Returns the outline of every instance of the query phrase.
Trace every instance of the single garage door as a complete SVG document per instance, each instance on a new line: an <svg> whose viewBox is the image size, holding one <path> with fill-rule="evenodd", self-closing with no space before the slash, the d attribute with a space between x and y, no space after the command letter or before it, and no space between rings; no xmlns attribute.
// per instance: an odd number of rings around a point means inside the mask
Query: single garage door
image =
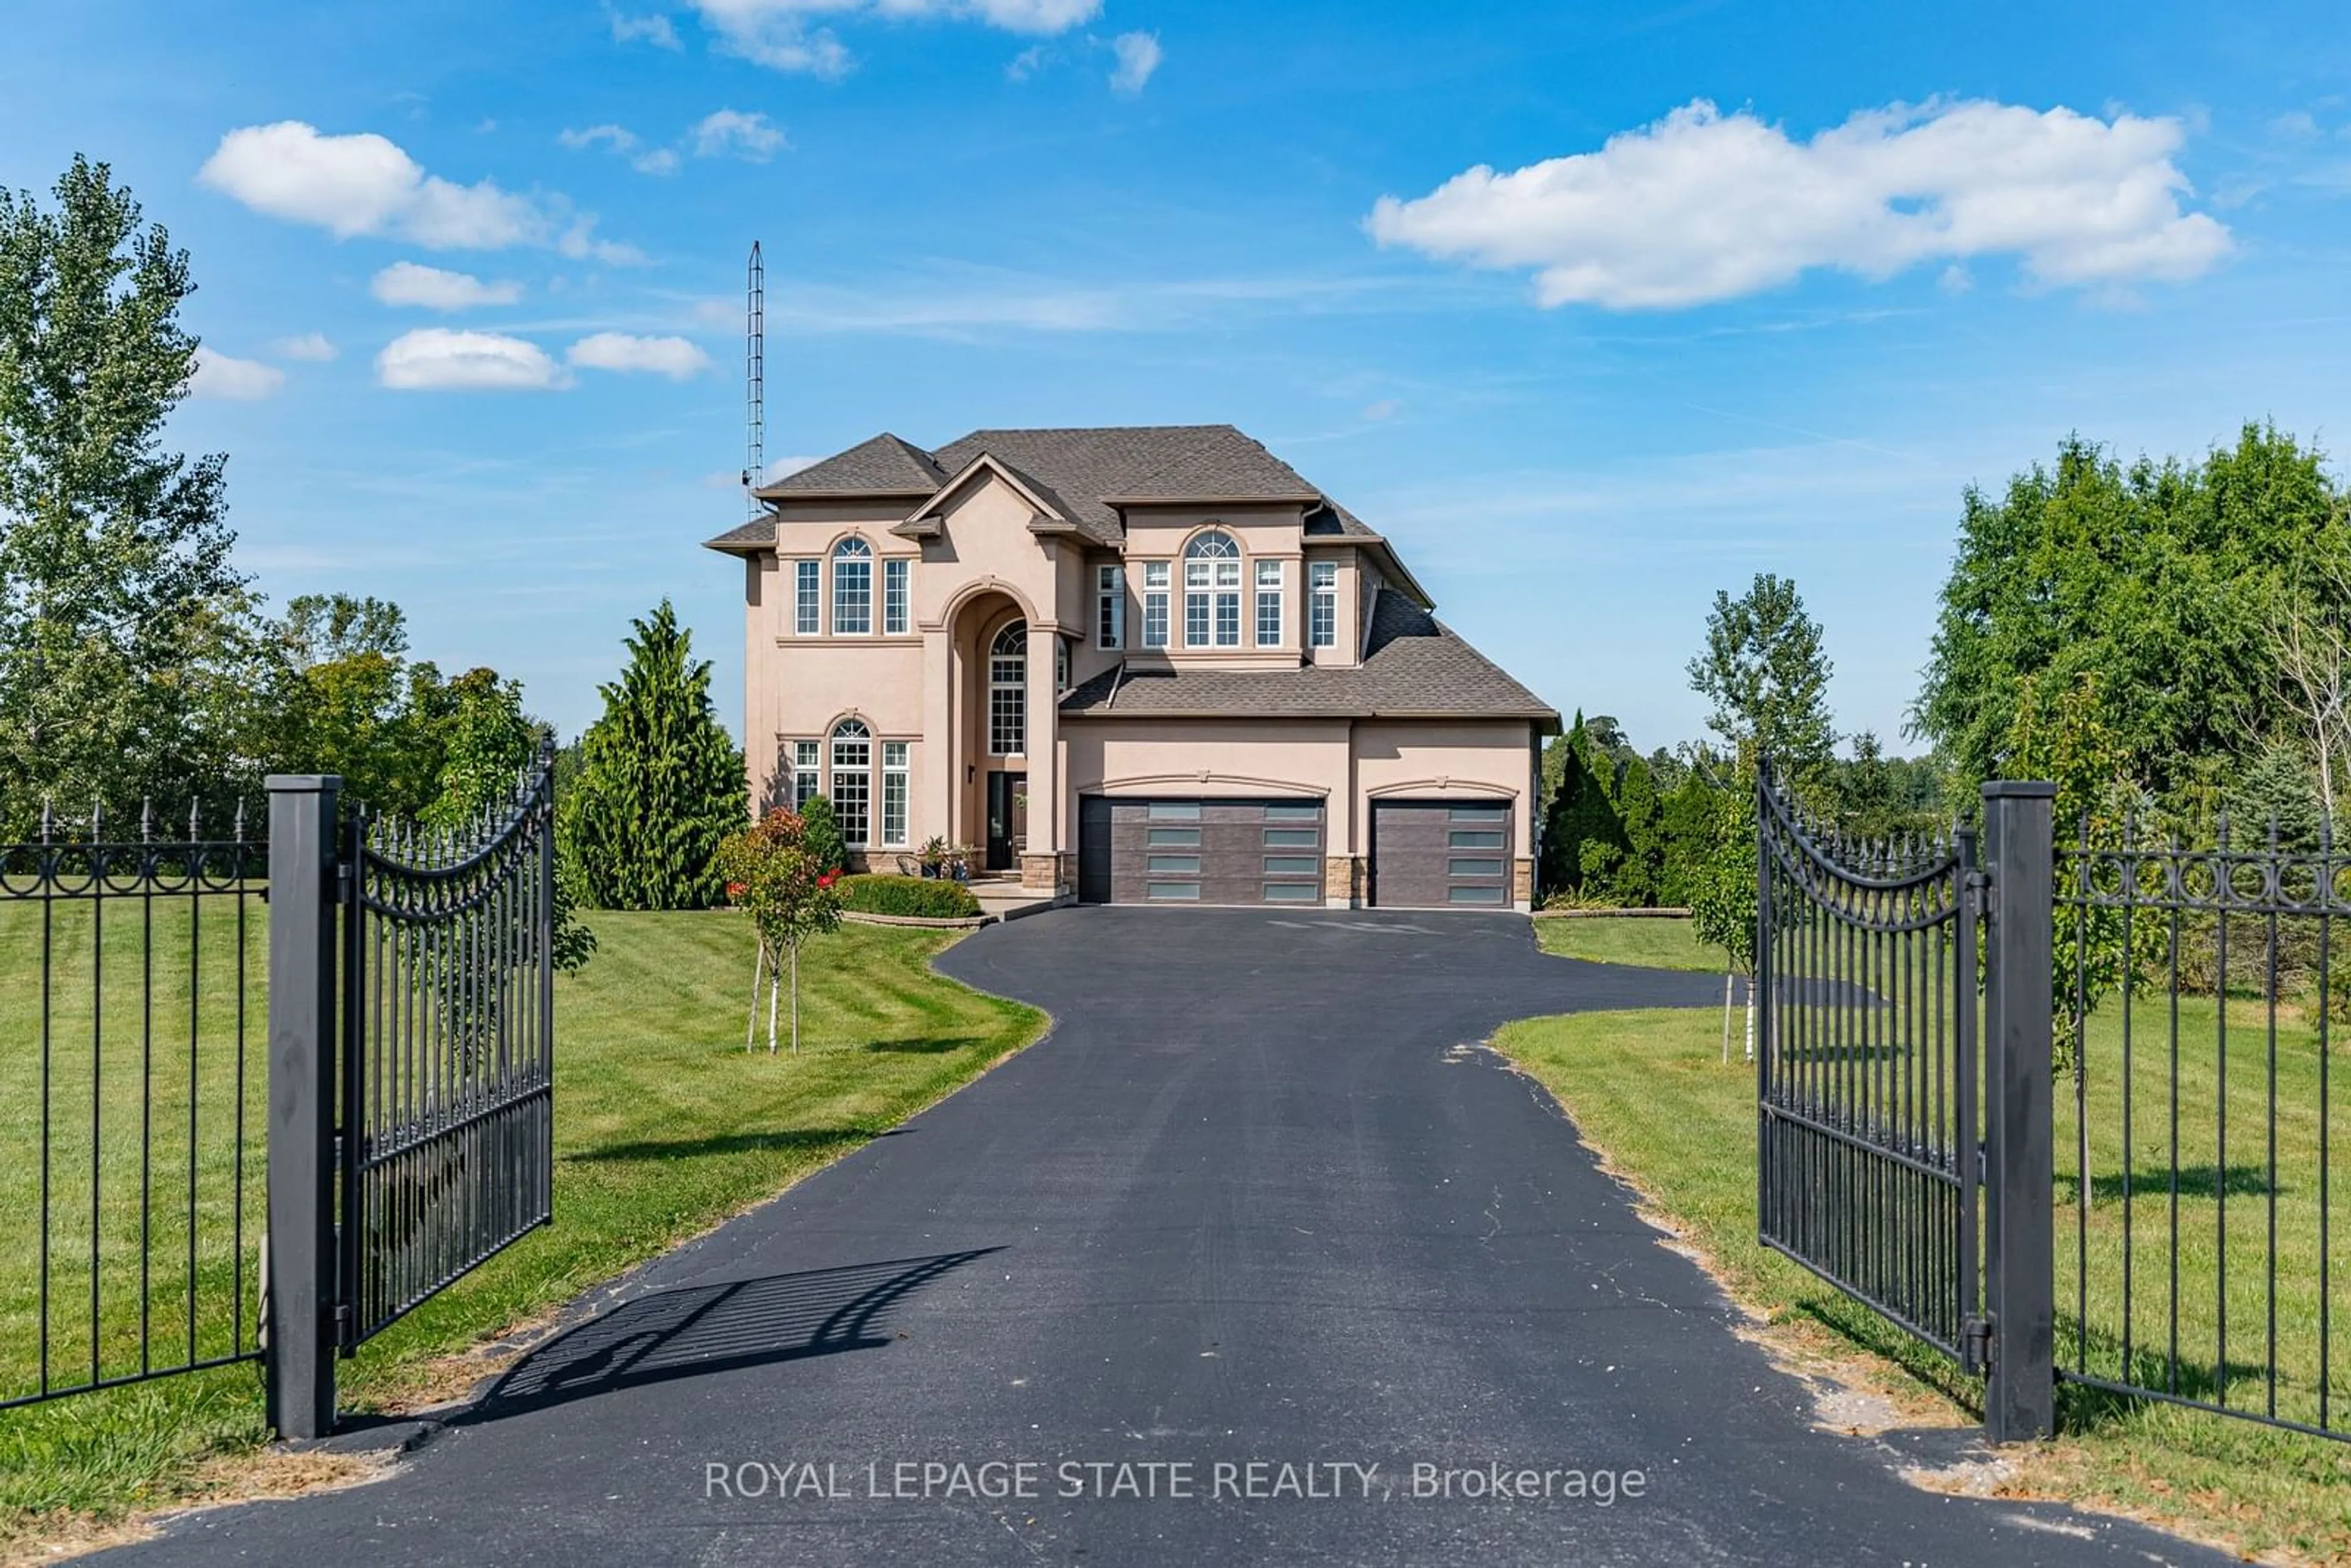
<svg viewBox="0 0 2351 1568"><path fill-rule="evenodd" d="M1320 904L1323 898L1324 809L1322 801L1081 798L1079 881L1081 900L1092 903L1189 904Z"/></svg>
<svg viewBox="0 0 2351 1568"><path fill-rule="evenodd" d="M1503 805L1414 801L1377 801L1374 807L1372 903L1380 907L1507 907L1510 904L1511 809Z"/></svg>

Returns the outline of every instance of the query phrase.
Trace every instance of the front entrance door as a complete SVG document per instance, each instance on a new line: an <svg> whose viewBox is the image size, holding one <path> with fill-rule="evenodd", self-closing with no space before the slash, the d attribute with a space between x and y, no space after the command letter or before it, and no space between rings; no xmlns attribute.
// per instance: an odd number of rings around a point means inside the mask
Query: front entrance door
<svg viewBox="0 0 2351 1568"><path fill-rule="evenodd" d="M992 871L1014 870L1026 838L1027 778L1025 772L995 772L987 775L986 868Z"/></svg>

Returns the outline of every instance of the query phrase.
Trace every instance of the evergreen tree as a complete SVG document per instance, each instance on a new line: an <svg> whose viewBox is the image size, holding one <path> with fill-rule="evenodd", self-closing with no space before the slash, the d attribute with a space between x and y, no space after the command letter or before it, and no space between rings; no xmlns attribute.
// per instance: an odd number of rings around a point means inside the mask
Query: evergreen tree
<svg viewBox="0 0 2351 1568"><path fill-rule="evenodd" d="M805 824L804 850L812 857L817 872L837 875L845 868L847 852L832 804L825 794L812 795L800 811Z"/></svg>
<svg viewBox="0 0 2351 1568"><path fill-rule="evenodd" d="M564 805L566 838L590 896L600 907L657 910L707 907L720 901L725 883L715 862L720 843L747 824L747 807L743 758L716 719L709 695L710 664L692 660L690 636L665 599L625 643L631 656L618 682L601 687L605 711L582 737L578 777Z"/></svg>

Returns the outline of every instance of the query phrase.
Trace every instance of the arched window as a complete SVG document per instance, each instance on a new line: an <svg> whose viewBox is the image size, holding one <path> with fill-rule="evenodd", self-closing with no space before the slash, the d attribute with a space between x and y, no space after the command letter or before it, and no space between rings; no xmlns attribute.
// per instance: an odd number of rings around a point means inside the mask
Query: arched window
<svg viewBox="0 0 2351 1568"><path fill-rule="evenodd" d="M1240 645L1242 560L1239 548L1228 534L1214 529L1196 535L1186 549L1185 640L1186 647L1237 647Z"/></svg>
<svg viewBox="0 0 2351 1568"><path fill-rule="evenodd" d="M837 634L869 634L872 630L872 565L871 548L861 538L851 537L839 541L832 553L832 632Z"/></svg>
<svg viewBox="0 0 2351 1568"><path fill-rule="evenodd" d="M989 652L988 750L992 756L1025 756L1027 628L1024 621L1013 621L996 635Z"/></svg>
<svg viewBox="0 0 2351 1568"><path fill-rule="evenodd" d="M830 795L843 843L852 848L864 848L868 843L872 758L871 732L865 724L854 718L842 719L831 731Z"/></svg>

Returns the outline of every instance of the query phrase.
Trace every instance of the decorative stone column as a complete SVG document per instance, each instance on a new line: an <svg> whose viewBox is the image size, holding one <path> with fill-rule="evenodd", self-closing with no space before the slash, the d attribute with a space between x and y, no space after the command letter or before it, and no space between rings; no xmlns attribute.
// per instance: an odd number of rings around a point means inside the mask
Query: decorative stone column
<svg viewBox="0 0 2351 1568"><path fill-rule="evenodd" d="M1361 858L1353 855L1336 855L1325 857L1325 897L1326 908L1349 909L1362 907L1364 895L1364 867Z"/></svg>
<svg viewBox="0 0 2351 1568"><path fill-rule="evenodd" d="M1535 863L1531 857L1520 856L1513 859L1511 882L1513 907L1520 913L1531 912Z"/></svg>
<svg viewBox="0 0 2351 1568"><path fill-rule="evenodd" d="M1023 887L1059 894L1062 881L1060 861L1061 793L1058 773L1058 698L1055 684L1057 632L1050 627L1031 622L1027 632L1028 704L1025 765L1027 780L1026 839L1019 860Z"/></svg>

